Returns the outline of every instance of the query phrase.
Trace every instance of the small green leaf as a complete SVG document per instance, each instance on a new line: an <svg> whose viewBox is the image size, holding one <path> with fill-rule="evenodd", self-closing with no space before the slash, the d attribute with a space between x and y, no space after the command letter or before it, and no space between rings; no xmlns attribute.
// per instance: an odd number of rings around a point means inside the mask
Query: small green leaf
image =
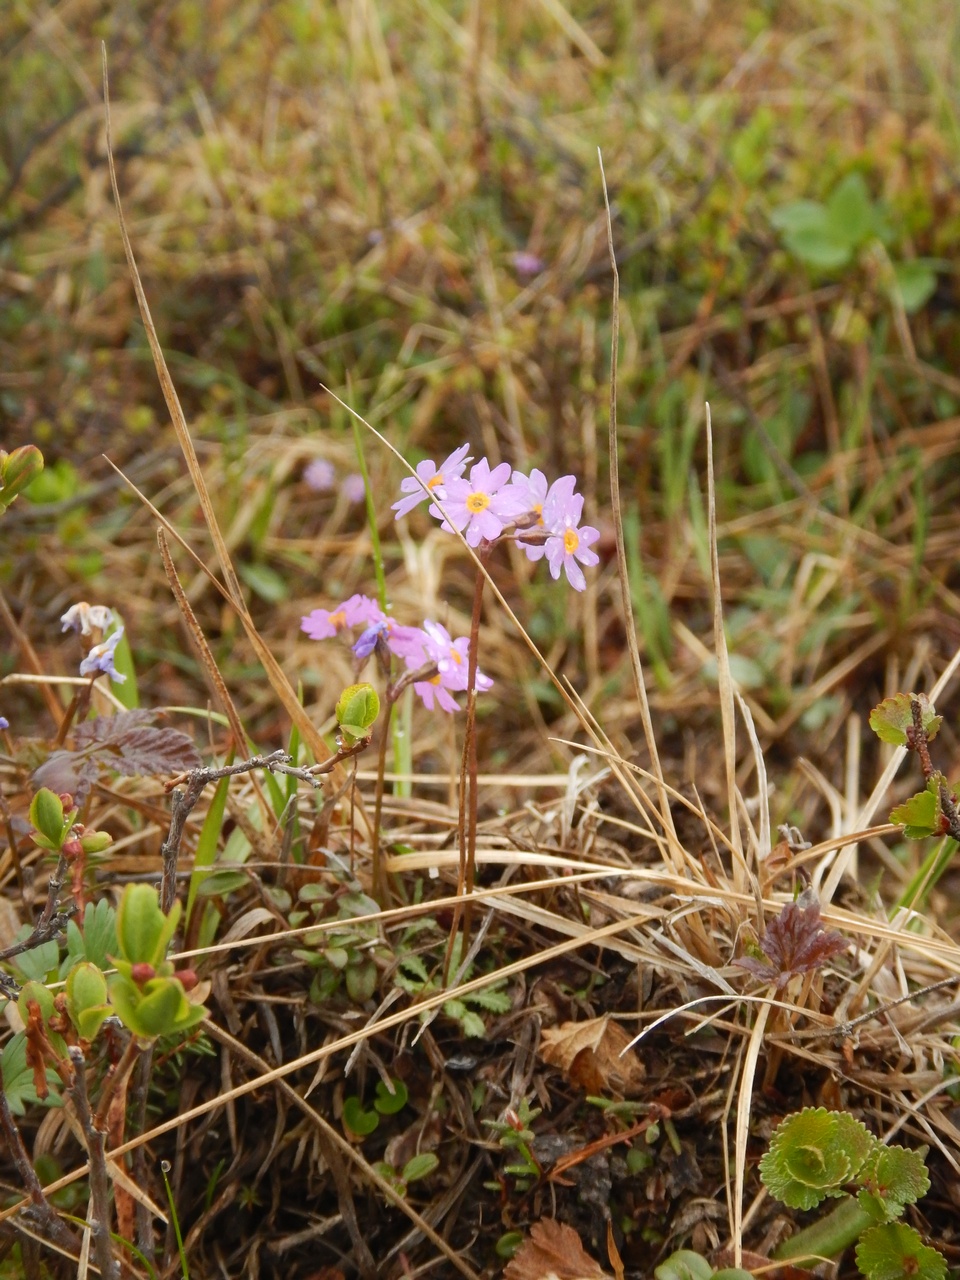
<svg viewBox="0 0 960 1280"><path fill-rule="evenodd" d="M107 998L107 983L102 971L94 964L88 961L81 961L72 968L66 980L67 1011L82 1040L92 1041L96 1036L104 1020L113 1012Z"/></svg>
<svg viewBox="0 0 960 1280"><path fill-rule="evenodd" d="M141 883L126 885L116 916L117 944L121 958L130 964L145 963L158 967L163 961L170 941L176 929L182 909L180 902L175 902L169 914L165 915L160 907L157 888Z"/></svg>
<svg viewBox="0 0 960 1280"><path fill-rule="evenodd" d="M940 832L942 814L939 785L940 776L929 781L924 791L915 794L907 801L893 809L890 814L890 822L901 825L905 837L909 839L922 839Z"/></svg>
<svg viewBox="0 0 960 1280"><path fill-rule="evenodd" d="M27 1065L27 1046L25 1033L21 1031L15 1034L5 1046L0 1057L0 1075L7 1101L13 1114L17 1116L25 1115L26 1105L36 1105L39 1101L35 1086L33 1069ZM47 1106L63 1106L62 1100L57 1091L61 1082L56 1072L51 1068L47 1068L45 1074L50 1093L43 1103Z"/></svg>
<svg viewBox="0 0 960 1280"><path fill-rule="evenodd" d="M870 712L869 725L882 741L901 746L908 745L907 730L913 727L912 700L916 697L920 707L921 721L929 742L934 739L942 722L942 717L938 716L925 694L899 693L884 700Z"/></svg>
<svg viewBox="0 0 960 1280"><path fill-rule="evenodd" d="M35 445L27 445L16 448L10 454L0 449L0 512L4 511L13 501L42 471L44 464L41 452Z"/></svg>
<svg viewBox="0 0 960 1280"><path fill-rule="evenodd" d="M913 314L921 309L934 293L937 285L937 276L934 268L938 260L914 259L899 262L894 265L894 278L895 288L904 309L909 314Z"/></svg>
<svg viewBox="0 0 960 1280"><path fill-rule="evenodd" d="M345 984L347 992L351 1000L361 1004L371 999L376 989L378 977L378 971L375 962L370 959L357 964L350 964L347 968L345 974Z"/></svg>
<svg viewBox="0 0 960 1280"><path fill-rule="evenodd" d="M245 563L238 564L238 574L247 586L258 596L269 604L280 604L289 597L289 587L285 578L270 566L260 563Z"/></svg>
<svg viewBox="0 0 960 1280"><path fill-rule="evenodd" d="M368 683L362 683L349 686L344 689L336 705L335 712L338 725L342 733L350 739L360 739L368 737L373 725L378 717L380 708L380 700L373 686Z"/></svg>
<svg viewBox="0 0 960 1280"><path fill-rule="evenodd" d="M678 1250L653 1270L656 1280L711 1280L713 1269L705 1258L691 1250Z"/></svg>
<svg viewBox="0 0 960 1280"><path fill-rule="evenodd" d="M75 920L70 920L67 925L67 955L60 967L60 976L64 978L78 960L88 960L102 970L110 967L109 956L117 953L116 910L105 897L94 903L88 903L85 908L81 929Z"/></svg>
<svg viewBox="0 0 960 1280"><path fill-rule="evenodd" d="M831 230L840 238L844 238L852 250L858 249L872 239L877 238L884 242L890 240L890 230L883 217L878 206L873 203L863 175L857 171L845 176L831 194L826 205L828 219Z"/></svg>
<svg viewBox="0 0 960 1280"><path fill-rule="evenodd" d="M366 1137L373 1133L379 1125L380 1118L376 1111L365 1111L359 1098L352 1095L344 1100L342 1117L343 1123L349 1134L358 1137Z"/></svg>
<svg viewBox="0 0 960 1280"><path fill-rule="evenodd" d="M376 1091L375 1108L381 1115L392 1115L397 1113L406 1105L408 1098L408 1092L404 1083L398 1079L391 1079L395 1091L391 1093L383 1079L378 1082Z"/></svg>
<svg viewBox="0 0 960 1280"><path fill-rule="evenodd" d="M855 1252L858 1269L870 1280L944 1280L947 1270L945 1258L935 1249L924 1245L920 1236L915 1230L901 1223L888 1223L868 1229L861 1237Z"/></svg>
<svg viewBox="0 0 960 1280"><path fill-rule="evenodd" d="M524 1238L521 1232L511 1230L500 1237L495 1246L495 1251L499 1257L508 1260L514 1256L523 1244Z"/></svg>
<svg viewBox="0 0 960 1280"><path fill-rule="evenodd" d="M860 1173L859 1179L864 1185L858 1197L864 1209L876 1217L875 1208L880 1207L879 1222L900 1217L906 1205L914 1203L929 1191L930 1182L922 1152L897 1146L879 1148L869 1159Z"/></svg>
<svg viewBox="0 0 960 1280"><path fill-rule="evenodd" d="M414 1156L405 1164L400 1177L408 1184L427 1177L439 1167L439 1158L433 1152L422 1152Z"/></svg>
<svg viewBox="0 0 960 1280"><path fill-rule="evenodd" d="M108 987L112 1005L123 1023L137 1037L148 1040L189 1030L206 1016L207 1011L204 1007L190 1003L179 980L171 977L158 977L139 984L120 972L108 978Z"/></svg>
<svg viewBox="0 0 960 1280"><path fill-rule="evenodd" d="M59 946L55 940L51 940L13 958L11 962L25 979L44 982L51 973L56 970L59 960Z"/></svg>
<svg viewBox="0 0 960 1280"><path fill-rule="evenodd" d="M41 788L34 796L29 809L29 819L34 828L44 836L53 850L59 850L67 829L63 806L59 796L47 788Z"/></svg>
<svg viewBox="0 0 960 1280"><path fill-rule="evenodd" d="M482 1009L488 1012L500 1014L508 1013L512 1007L512 1000L508 993L498 989L503 983L499 982L489 987L483 988L470 994L467 998Z"/></svg>

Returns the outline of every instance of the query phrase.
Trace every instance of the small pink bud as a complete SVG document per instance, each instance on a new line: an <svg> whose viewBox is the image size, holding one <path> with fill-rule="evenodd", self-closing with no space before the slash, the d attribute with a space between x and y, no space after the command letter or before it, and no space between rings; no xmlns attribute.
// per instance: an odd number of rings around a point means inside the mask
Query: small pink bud
<svg viewBox="0 0 960 1280"><path fill-rule="evenodd" d="M185 991L190 991L196 986L199 980L196 971L190 968L176 971L173 976L179 980Z"/></svg>
<svg viewBox="0 0 960 1280"><path fill-rule="evenodd" d="M140 986L156 977L156 972L155 967L146 962L139 962L131 965L131 979Z"/></svg>

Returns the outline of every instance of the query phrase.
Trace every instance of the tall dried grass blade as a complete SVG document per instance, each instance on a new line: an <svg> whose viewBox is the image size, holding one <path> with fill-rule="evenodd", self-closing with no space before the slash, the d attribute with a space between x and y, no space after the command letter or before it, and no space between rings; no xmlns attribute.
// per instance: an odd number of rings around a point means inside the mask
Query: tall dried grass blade
<svg viewBox="0 0 960 1280"><path fill-rule="evenodd" d="M609 197L600 149L598 155L605 205L609 256L613 278L613 289L611 309L611 345L609 411L609 463L612 512L615 531L622 614L645 738L654 774L657 780L661 819L667 839L668 858L676 871L680 871L683 862L664 786L664 779L647 696L630 591L630 582L625 548L619 480L617 401L618 347L619 339L619 274L616 262Z"/></svg>
<svg viewBox="0 0 960 1280"><path fill-rule="evenodd" d="M739 824L736 776L736 721L733 683L723 622L723 607L720 581L711 413L707 403L706 411L708 530L711 571L711 588L713 596L714 640L723 734L725 768L734 884L738 892L744 890L749 875L743 855Z"/></svg>
<svg viewBox="0 0 960 1280"><path fill-rule="evenodd" d="M733 1225L734 1267L742 1267L743 1204L745 1175L747 1166L747 1151L753 1087L757 1064L763 1041L763 1034L772 1005L767 1002L761 1004L743 1059L737 1105L734 1158L734 1193L732 1209Z"/></svg>
<svg viewBox="0 0 960 1280"><path fill-rule="evenodd" d="M179 400L162 351L139 274L123 214L113 155L106 51L105 44L102 49L107 158L122 240L141 315L165 400L224 575L227 593L272 687L319 763L330 759L332 754L298 699L294 688L267 645L260 636L246 607L239 582L213 508ZM344 777L342 766L338 766L333 775L335 785L342 785Z"/></svg>

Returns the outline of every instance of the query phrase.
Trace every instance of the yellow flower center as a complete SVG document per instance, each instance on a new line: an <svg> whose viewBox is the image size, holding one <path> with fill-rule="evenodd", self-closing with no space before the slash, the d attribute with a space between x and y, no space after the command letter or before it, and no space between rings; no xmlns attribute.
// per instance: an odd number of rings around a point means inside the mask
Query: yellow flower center
<svg viewBox="0 0 960 1280"><path fill-rule="evenodd" d="M536 524L539 526L543 526L542 511L542 504L535 504L532 510L537 516Z"/></svg>
<svg viewBox="0 0 960 1280"><path fill-rule="evenodd" d="M344 610L339 610L329 615L329 622L337 631L346 626L346 619Z"/></svg>
<svg viewBox="0 0 960 1280"><path fill-rule="evenodd" d="M569 528L565 531L563 540L565 551L568 555L574 553L578 547L580 539L576 530Z"/></svg>
<svg viewBox="0 0 960 1280"><path fill-rule="evenodd" d="M468 497L465 504L468 510L473 514L478 514L486 509L490 503L490 496L483 492L473 492Z"/></svg>
<svg viewBox="0 0 960 1280"><path fill-rule="evenodd" d="M439 485L443 482L443 474L438 472L426 482L427 488L432 490L435 487Z"/></svg>

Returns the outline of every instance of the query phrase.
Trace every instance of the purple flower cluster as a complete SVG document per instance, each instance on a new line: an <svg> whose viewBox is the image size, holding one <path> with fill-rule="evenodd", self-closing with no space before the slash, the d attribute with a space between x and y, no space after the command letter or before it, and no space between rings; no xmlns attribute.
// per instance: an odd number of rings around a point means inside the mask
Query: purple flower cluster
<svg viewBox="0 0 960 1280"><path fill-rule="evenodd" d="M432 461L422 461L416 468L417 479L411 476L401 482L402 499L392 505L398 519L413 510L421 501L434 498L428 510L447 532L460 531L471 548L507 535L514 538L532 562L545 558L554 579L563 571L573 589L584 591L586 582L580 565L595 566L600 558L590 547L600 537L597 529L581 523L584 497L576 491L576 478L569 474L549 484L543 473L534 468L529 475L513 470L507 462L492 468L485 457L473 464L468 478L463 475L470 461L468 444L454 451L438 468Z"/></svg>
<svg viewBox="0 0 960 1280"><path fill-rule="evenodd" d="M467 690L469 641L466 637L453 640L443 625L427 620L422 627L404 626L382 611L375 601L363 594L355 594L332 610L317 609L302 618L301 629L314 640L330 638L345 630L360 626L364 628L351 647L359 660L366 659L379 648L402 659L409 672L434 667L436 672L414 681L413 687L430 711L435 705L450 713L460 709L451 694ZM492 680L477 670L476 688L482 692L492 687Z"/></svg>

